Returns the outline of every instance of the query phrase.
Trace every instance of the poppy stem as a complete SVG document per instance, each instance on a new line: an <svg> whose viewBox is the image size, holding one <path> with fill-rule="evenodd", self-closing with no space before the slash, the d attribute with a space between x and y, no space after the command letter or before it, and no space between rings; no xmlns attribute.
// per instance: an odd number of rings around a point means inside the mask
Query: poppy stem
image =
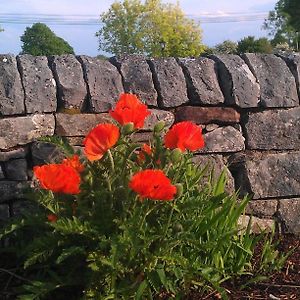
<svg viewBox="0 0 300 300"><path fill-rule="evenodd" d="M107 150L108 156L110 161L111 167L112 172L114 172L115 168L114 160L112 154L110 150Z"/></svg>
<svg viewBox="0 0 300 300"><path fill-rule="evenodd" d="M169 216L165 229L164 234L164 238L166 237L168 230L169 227L172 219L175 207L175 203L173 202L172 208L170 212Z"/></svg>

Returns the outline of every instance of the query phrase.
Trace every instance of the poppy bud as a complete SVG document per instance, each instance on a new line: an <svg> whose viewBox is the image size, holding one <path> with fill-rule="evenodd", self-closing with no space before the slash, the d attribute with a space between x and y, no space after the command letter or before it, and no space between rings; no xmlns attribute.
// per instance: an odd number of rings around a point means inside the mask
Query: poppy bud
<svg viewBox="0 0 300 300"><path fill-rule="evenodd" d="M175 185L177 191L176 193L176 197L180 197L183 193L183 188L182 184L178 183L176 184Z"/></svg>
<svg viewBox="0 0 300 300"><path fill-rule="evenodd" d="M170 157L173 164L174 162L174 164L180 161L182 154L181 150L178 148L174 149L171 153L171 156Z"/></svg>
<svg viewBox="0 0 300 300"><path fill-rule="evenodd" d="M154 127L154 131L155 133L159 133L163 130L165 126L165 122L163 121L159 121Z"/></svg>
<svg viewBox="0 0 300 300"><path fill-rule="evenodd" d="M183 231L183 227L180 223L176 223L173 227L174 232L177 233L182 232Z"/></svg>
<svg viewBox="0 0 300 300"><path fill-rule="evenodd" d="M132 133L134 130L134 124L131 122L128 123L122 127L122 133L125 135Z"/></svg>

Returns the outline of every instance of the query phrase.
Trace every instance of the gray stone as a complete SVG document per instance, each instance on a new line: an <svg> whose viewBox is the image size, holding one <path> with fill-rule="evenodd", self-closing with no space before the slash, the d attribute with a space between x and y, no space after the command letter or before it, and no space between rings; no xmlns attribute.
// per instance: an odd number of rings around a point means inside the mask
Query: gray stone
<svg viewBox="0 0 300 300"><path fill-rule="evenodd" d="M213 175L214 182L218 182L217 181L221 174L224 169L226 172L226 176L227 180L226 185L226 191L229 193L233 193L235 189L234 188L234 180L229 170L225 164L221 155L195 155L193 158L193 162L198 165L199 165L204 168L208 165L206 176L201 180L201 184L206 184L207 181L211 173L213 172L214 177Z"/></svg>
<svg viewBox="0 0 300 300"><path fill-rule="evenodd" d="M76 136L78 137L65 137L66 140L70 145L75 146L82 146L83 144L83 140L84 142L85 137L81 136Z"/></svg>
<svg viewBox="0 0 300 300"><path fill-rule="evenodd" d="M0 115L11 115L22 114L25 112L24 101L24 91L22 85L20 76L18 71L16 59L13 55L0 55Z"/></svg>
<svg viewBox="0 0 300 300"><path fill-rule="evenodd" d="M281 197L291 197L300 195L300 168L298 167L300 164L300 152L295 152L291 153L261 154L255 153L246 155L237 155L232 157L231 162L231 170L234 176L236 185L242 195L249 193L253 196L253 199L261 199Z"/></svg>
<svg viewBox="0 0 300 300"><path fill-rule="evenodd" d="M144 56L140 55L121 55L123 56L114 57L109 60L118 67L123 79L124 89L126 93L132 93L138 95L139 99L148 105L157 106L157 93L155 89L150 68Z"/></svg>
<svg viewBox="0 0 300 300"><path fill-rule="evenodd" d="M236 152L244 150L245 148L244 142L245 140L241 132L230 125L225 127L220 127L212 131L205 134L204 136L205 146L200 152L203 153L217 153L232 152Z"/></svg>
<svg viewBox="0 0 300 300"><path fill-rule="evenodd" d="M23 145L28 143L40 137L54 134L55 121L53 115L46 115L38 114L24 117L0 119L0 133L1 131L0 140L0 149L8 149L15 146L19 145Z"/></svg>
<svg viewBox="0 0 300 300"><path fill-rule="evenodd" d="M7 221L10 216L9 207L9 205L5 204L1 204L0 207L0 221Z"/></svg>
<svg viewBox="0 0 300 300"><path fill-rule="evenodd" d="M182 69L174 58L159 58L155 59L152 59L148 62L152 70L154 82L156 88L158 92L158 102L160 107L174 107L179 106L189 101L187 93L187 88L185 78Z"/></svg>
<svg viewBox="0 0 300 300"><path fill-rule="evenodd" d="M82 65L84 73L84 76L88 86L89 95L90 99L89 108L92 112L105 112L111 109L117 101L121 93L123 93L122 78L117 69L117 68L108 61L90 57L86 56L79 56L78 58Z"/></svg>
<svg viewBox="0 0 300 300"><path fill-rule="evenodd" d="M63 153L53 144L44 142L35 142L31 144L31 153L33 164L34 165L41 165L49 163L60 163L64 157Z"/></svg>
<svg viewBox="0 0 300 300"><path fill-rule="evenodd" d="M286 53L282 53L278 55L285 60L295 78L297 87L298 89L298 93L300 96L300 54L298 53L292 53L284 54Z"/></svg>
<svg viewBox="0 0 300 300"><path fill-rule="evenodd" d="M280 58L274 55L266 54L260 54L248 53L243 55L243 57L257 78L260 85L260 105L264 107L292 107L299 106L299 101L297 93L297 89L295 79L285 62Z"/></svg>
<svg viewBox="0 0 300 300"><path fill-rule="evenodd" d="M10 200L24 198L24 194L25 188L28 188L29 184L28 182L5 181L0 181L0 193L1 197L0 198L0 202L5 202Z"/></svg>
<svg viewBox="0 0 300 300"><path fill-rule="evenodd" d="M271 219L263 219L255 217L252 217L251 220L251 232L255 234L259 234L263 232L273 232L275 227L275 221ZM239 227L242 232L243 232L246 230L250 220L250 217L245 215L239 217L238 224Z"/></svg>
<svg viewBox="0 0 300 300"><path fill-rule="evenodd" d="M219 85L216 70L216 62L208 58L201 57L197 58L189 58L179 59L179 63L180 63L187 79L188 90L188 94L189 98L193 104L197 104L214 105L224 103L224 97Z"/></svg>
<svg viewBox="0 0 300 300"><path fill-rule="evenodd" d="M183 106L176 109L176 122L185 121L192 121L198 124L206 124L214 122L217 122L222 124L226 124L239 123L240 119L240 115L235 109L226 107L203 107L187 106Z"/></svg>
<svg viewBox="0 0 300 300"><path fill-rule="evenodd" d="M17 57L18 63L20 67L20 71L23 85L25 93L25 105L27 113L32 113L55 112L57 107L56 90L56 83L53 77L52 72L48 66L48 61L46 57L42 56L21 55Z"/></svg>
<svg viewBox="0 0 300 300"><path fill-rule="evenodd" d="M300 235L300 199L298 198L296 199L283 199L279 201L279 207L278 211L279 213L279 217L283 223L284 227L284 231L295 234Z"/></svg>
<svg viewBox="0 0 300 300"><path fill-rule="evenodd" d="M245 130L247 137L247 149L253 149L270 150L274 149L278 150L291 149L300 149L300 137L299 133L300 129L300 107L284 110L270 110L257 113L251 113L248 115L248 119L245 125Z"/></svg>
<svg viewBox="0 0 300 300"><path fill-rule="evenodd" d="M100 123L112 122L111 116L107 113L97 114L67 114L58 113L56 116L56 129L55 134L62 136L86 136L90 130Z"/></svg>
<svg viewBox="0 0 300 300"><path fill-rule="evenodd" d="M22 147L15 149L7 151L0 151L0 161L4 162L10 160L10 159L25 158L28 152L28 147L24 146L26 147Z"/></svg>
<svg viewBox="0 0 300 300"><path fill-rule="evenodd" d="M133 134L132 139L134 142L141 143L149 143L149 142L153 137L153 136L152 132L137 132Z"/></svg>
<svg viewBox="0 0 300 300"><path fill-rule="evenodd" d="M146 119L144 125L143 129L146 130L153 130L154 126L160 121L164 121L165 123L166 128L167 128L173 125L175 118L173 113L172 112L155 109L150 109L151 113Z"/></svg>
<svg viewBox="0 0 300 300"><path fill-rule="evenodd" d="M260 88L255 77L252 73L247 65L242 58L237 55L214 55L210 57L215 60L217 64L219 72L220 84L225 96L225 103L231 105L236 105L242 108L246 108L257 107L258 105L260 94Z"/></svg>
<svg viewBox="0 0 300 300"><path fill-rule="evenodd" d="M0 165L0 179L4 179L5 177L4 170L3 172L3 167L4 166Z"/></svg>
<svg viewBox="0 0 300 300"><path fill-rule="evenodd" d="M25 214L32 213L36 210L37 210L37 206L34 203L34 202L26 200L22 199L24 200L18 201L14 201L11 206L12 216L21 216Z"/></svg>
<svg viewBox="0 0 300 300"><path fill-rule="evenodd" d="M266 217L272 217L276 214L277 210L278 202L277 200L273 200L269 199L267 200L254 200L249 202L246 208L246 214L250 214L254 216L265 218Z"/></svg>
<svg viewBox="0 0 300 300"><path fill-rule="evenodd" d="M27 168L27 163L26 159L12 159L14 160L10 160L4 163L5 167L6 175L7 179L10 180L25 181L28 179Z"/></svg>
<svg viewBox="0 0 300 300"><path fill-rule="evenodd" d="M83 71L80 63L74 55L67 55L54 56L49 59L51 63L51 67L56 81L58 92L58 108L73 109L73 108L78 109L82 111L84 108L84 102L87 96L87 89L86 84L83 77Z"/></svg>

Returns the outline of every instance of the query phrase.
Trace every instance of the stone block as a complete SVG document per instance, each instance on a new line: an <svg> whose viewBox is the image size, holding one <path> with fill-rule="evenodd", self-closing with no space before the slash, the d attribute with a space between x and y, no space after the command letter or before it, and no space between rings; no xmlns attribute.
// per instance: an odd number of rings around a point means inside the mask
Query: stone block
<svg viewBox="0 0 300 300"><path fill-rule="evenodd" d="M279 54L279 56L286 61L284 62L286 62L295 78L296 83L298 90L298 95L300 95L300 53L292 53L284 54L286 53L283 53Z"/></svg>
<svg viewBox="0 0 300 300"><path fill-rule="evenodd" d="M278 215L280 219L283 223L284 228L282 229L286 232L291 233L298 235L300 235L300 198L296 198L298 199L281 199L279 202L279 207L278 211L279 213Z"/></svg>
<svg viewBox="0 0 300 300"><path fill-rule="evenodd" d="M7 180L3 181L0 181L0 195L1 195L0 199L0 203L10 201L10 200L24 198L24 192L27 187L28 189L29 183L30 182L5 181Z"/></svg>
<svg viewBox="0 0 300 300"><path fill-rule="evenodd" d="M263 218L268 217L272 217L276 214L277 210L278 202L277 200L267 199L269 200L254 200L249 202L246 208L246 214L249 214L254 216Z"/></svg>
<svg viewBox="0 0 300 300"><path fill-rule="evenodd" d="M229 105L235 105L242 108L248 108L257 107L259 102L260 92L260 87L255 77L243 59L237 55L214 55L210 57L217 62L217 66L219 71L220 84L225 96L225 103Z"/></svg>
<svg viewBox="0 0 300 300"><path fill-rule="evenodd" d="M186 79L187 79L188 93L189 98L193 104L208 105L215 105L219 104L224 103L224 97L219 85L216 67L216 62L208 58L202 57L197 58L183 58L178 60L183 69Z"/></svg>
<svg viewBox="0 0 300 300"><path fill-rule="evenodd" d="M208 165L206 176L201 180L201 184L206 184L209 175L213 172L213 178L216 183L221 174L224 169L226 172L227 183L226 184L226 190L228 193L232 193L235 191L234 184L234 180L232 176L232 175L224 162L223 157L220 155L195 155L193 158L193 162L198 165L199 165L204 168Z"/></svg>
<svg viewBox="0 0 300 300"><path fill-rule="evenodd" d="M84 102L87 96L87 87L83 77L83 71L80 63L74 55L66 54L67 55L53 56L49 59L54 76L56 80L58 95L58 108L73 109L78 109L82 111L84 108Z"/></svg>
<svg viewBox="0 0 300 300"><path fill-rule="evenodd" d="M151 113L146 119L144 125L143 130L153 130L154 126L160 121L164 121L167 128L172 126L174 122L175 118L174 114L172 112L155 109L150 109Z"/></svg>
<svg viewBox="0 0 300 300"><path fill-rule="evenodd" d="M26 159L12 159L14 160L10 160L4 163L6 175L7 180L25 181L28 179L27 168L27 163Z"/></svg>
<svg viewBox="0 0 300 300"><path fill-rule="evenodd" d="M236 152L241 151L245 149L244 138L241 132L235 128L231 126L227 126L223 127L216 128L216 129L205 134L204 135L205 147L199 152L204 153L215 153Z"/></svg>
<svg viewBox="0 0 300 300"><path fill-rule="evenodd" d="M5 177L4 170L3 172L3 167L4 166L0 165L0 179L4 179Z"/></svg>
<svg viewBox="0 0 300 300"><path fill-rule="evenodd" d="M9 205L7 204L1 204L0 207L0 221L7 221L10 216Z"/></svg>
<svg viewBox="0 0 300 300"><path fill-rule="evenodd" d="M48 61L46 56L40 56L22 55L17 57L18 62L19 66L23 85L25 93L25 105L27 113L34 113L55 112L57 107L56 90L56 83L53 77L52 72L48 66Z"/></svg>
<svg viewBox="0 0 300 300"><path fill-rule="evenodd" d="M239 123L240 119L240 114L236 110L232 108L218 107L203 107L187 106L177 107L176 110L175 117L177 122L186 121L192 121L198 124L204 124L215 123L226 124Z"/></svg>
<svg viewBox="0 0 300 300"><path fill-rule="evenodd" d="M100 123L112 122L111 116L107 113L97 114L69 114L57 113L56 116L56 127L55 134L62 136L86 136L89 131L93 128Z"/></svg>
<svg viewBox="0 0 300 300"><path fill-rule="evenodd" d="M25 112L24 101L24 91L22 85L20 76L18 71L16 58L11 55L0 55L0 115L11 115L22 114Z"/></svg>
<svg viewBox="0 0 300 300"><path fill-rule="evenodd" d="M284 197L292 197L300 195L300 152L298 152L286 153L263 154L255 153L246 155L236 155L231 158L231 163L230 167L235 179L236 188L240 189L241 196L249 193L255 199L260 199Z"/></svg>
<svg viewBox="0 0 300 300"><path fill-rule="evenodd" d="M13 201L11 207L12 216L21 216L27 213L31 213L37 210L37 206L34 203L34 202L22 199L23 200L17 201Z"/></svg>
<svg viewBox="0 0 300 300"><path fill-rule="evenodd" d="M110 59L113 64L117 66L122 76L124 87L125 93L132 93L138 95L139 99L148 105L157 106L157 93L155 89L150 68L147 62L145 57L141 55L121 55L123 56L114 57Z"/></svg>
<svg viewBox="0 0 300 300"><path fill-rule="evenodd" d="M153 74L154 83L156 88L158 92L158 100L159 106L164 108L171 107L176 107L188 102L187 87L184 74L180 66L177 62L175 58L158 58L149 60L149 64Z"/></svg>
<svg viewBox="0 0 300 300"><path fill-rule="evenodd" d="M255 234L259 234L262 232L273 232L275 227L275 221L271 219L263 219L255 217L252 217L251 222L251 232ZM240 217L239 216L238 225L239 227L242 232L245 231L249 223L250 219L250 217L245 215Z"/></svg>
<svg viewBox="0 0 300 300"><path fill-rule="evenodd" d="M54 134L55 122L53 115L37 114L36 115L24 116L26 117L10 118L0 119L0 149L4 150L18 145L22 145L27 144L31 142L40 137Z"/></svg>
<svg viewBox="0 0 300 300"><path fill-rule="evenodd" d="M7 151L0 151L0 162L4 162L9 160L12 159L25 158L28 152L28 147L24 146L26 147L22 147Z"/></svg>
<svg viewBox="0 0 300 300"><path fill-rule="evenodd" d="M280 58L274 55L266 54L260 54L248 53L243 55L243 57L258 80L260 87L260 106L265 107L292 107L299 106L299 101L297 93L297 89L295 79L285 62Z"/></svg>
<svg viewBox="0 0 300 300"><path fill-rule="evenodd" d="M245 125L245 130L247 137L247 149L273 150L271 149L280 150L289 150L287 149L295 150L300 149L300 137L299 133L300 129L300 107L283 110L270 110L257 113L249 113Z"/></svg>
<svg viewBox="0 0 300 300"><path fill-rule="evenodd" d="M116 67L108 61L90 57L86 56L79 56L78 58L81 63L83 68L84 76L86 82L88 86L89 98L89 109L93 112L106 112L111 109L112 109L115 104L119 98L120 94L124 92L122 82L122 78Z"/></svg>
<svg viewBox="0 0 300 300"><path fill-rule="evenodd" d="M35 142L31 144L31 153L33 165L41 165L49 163L60 163L65 156L63 154L61 150L56 147L56 146L50 143L42 142Z"/></svg>

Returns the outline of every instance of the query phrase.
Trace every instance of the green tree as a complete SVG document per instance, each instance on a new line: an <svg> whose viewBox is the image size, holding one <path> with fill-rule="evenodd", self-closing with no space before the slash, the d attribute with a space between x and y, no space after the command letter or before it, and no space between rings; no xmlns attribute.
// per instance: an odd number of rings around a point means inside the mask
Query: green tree
<svg viewBox="0 0 300 300"><path fill-rule="evenodd" d="M148 56L159 57L172 56L176 57L185 56L197 56L201 54L205 48L201 41L202 33L200 26L194 21L186 17L178 4L166 4L159 0L147 0L143 2L140 0L124 0L123 2L117 1L112 4L109 10L101 15L102 27L96 34L99 38L99 49L114 54L143 54Z"/></svg>
<svg viewBox="0 0 300 300"><path fill-rule="evenodd" d="M299 42L300 22L299 18L300 12L300 4L299 0L279 0L276 4L274 10L270 11L267 20L265 20L263 27L269 31L269 35L274 37L272 41L272 45L275 46L278 44L288 43L290 47L292 47L299 51Z"/></svg>
<svg viewBox="0 0 300 300"><path fill-rule="evenodd" d="M236 54L237 50L237 43L230 40L226 40L221 43L217 44L214 48L214 50L213 52L217 54Z"/></svg>
<svg viewBox="0 0 300 300"><path fill-rule="evenodd" d="M267 38L261 38L257 39L256 40L254 36L249 36L244 38L238 42L237 51L239 53L272 53L273 48L270 42Z"/></svg>
<svg viewBox="0 0 300 300"><path fill-rule="evenodd" d="M29 54L38 56L43 55L49 56L50 55L74 54L73 48L63 39L55 35L55 33L46 25L42 23L36 23L31 27L27 27L24 33L21 37L21 41L23 42L21 54Z"/></svg>

